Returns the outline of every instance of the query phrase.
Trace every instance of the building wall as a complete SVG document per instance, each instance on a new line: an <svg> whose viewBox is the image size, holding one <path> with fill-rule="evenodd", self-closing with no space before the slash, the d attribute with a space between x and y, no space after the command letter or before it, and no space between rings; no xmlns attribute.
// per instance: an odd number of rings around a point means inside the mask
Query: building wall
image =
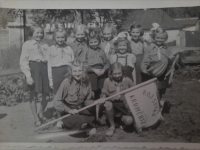
<svg viewBox="0 0 200 150"><path fill-rule="evenodd" d="M181 30L188 31L195 31L195 29L196 31L195 26L188 26L190 27L186 27Z"/></svg>
<svg viewBox="0 0 200 150"><path fill-rule="evenodd" d="M9 30L9 45L22 45L24 41L24 32L23 28L17 27L10 27Z"/></svg>

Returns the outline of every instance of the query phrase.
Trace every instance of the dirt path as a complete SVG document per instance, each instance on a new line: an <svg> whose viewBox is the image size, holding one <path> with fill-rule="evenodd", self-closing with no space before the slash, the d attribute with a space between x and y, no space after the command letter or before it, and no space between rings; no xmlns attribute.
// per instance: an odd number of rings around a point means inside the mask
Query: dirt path
<svg viewBox="0 0 200 150"><path fill-rule="evenodd" d="M126 132L119 128L116 131L116 132L112 138L105 138L104 134L107 127L98 127L98 134L103 136L103 141L112 142L170 142L200 142L200 120L199 116L200 112L200 83L193 79L194 80L173 80L173 88L168 90L165 97L165 100L170 100L172 104L176 106L172 106L169 114L164 114L164 121L160 124L158 128L145 131L141 134L137 134L133 131ZM0 142L82 142L85 138L77 138L69 136L69 132L64 132L44 134L38 134L33 130L35 129L33 119L30 108L28 102L24 103L21 103L15 106L11 107L0 106ZM52 103L50 102L47 108L46 115L49 116L48 111L51 111ZM90 142L94 142L94 139L91 139Z"/></svg>

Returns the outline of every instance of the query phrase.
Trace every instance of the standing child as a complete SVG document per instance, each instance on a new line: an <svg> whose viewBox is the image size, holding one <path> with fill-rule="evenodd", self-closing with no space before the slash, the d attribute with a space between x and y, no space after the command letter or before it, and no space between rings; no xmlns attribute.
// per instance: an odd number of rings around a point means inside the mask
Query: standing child
<svg viewBox="0 0 200 150"><path fill-rule="evenodd" d="M164 29L160 28L158 28L152 32L152 37L154 41L151 45L147 47L147 50L142 61L141 65L141 69L142 71L147 77L149 79L156 77L158 77L157 78L159 82L159 86L158 86L160 98L162 97L162 94L164 94L167 88L165 82L168 82L165 80L165 75L168 69L171 57L171 52L164 43L168 38L168 34L167 33Z"/></svg>
<svg viewBox="0 0 200 150"><path fill-rule="evenodd" d="M93 90L95 95L95 99L98 99L99 97L100 91L103 85L104 79L105 79L104 75L105 71L109 68L109 62L107 58L105 53L99 46L101 42L101 40L100 36L96 31L92 30L90 30L88 36L88 44L89 48L86 56L86 60L88 67L88 71L89 79L91 83L92 89Z"/></svg>
<svg viewBox="0 0 200 150"><path fill-rule="evenodd" d="M84 72L82 64L78 61L74 61L72 64L72 70L71 77L70 77L62 82L54 98L54 106L57 111L58 111L58 116L60 117L65 114L72 114L72 115L60 121L57 122L57 126L58 128L62 128L63 124L70 130L81 129L85 128L88 124L93 125L92 123L94 120L94 115L90 112L92 111L85 110L78 113L77 110L85 106L89 105L93 103L92 96L92 91L90 82L89 82L87 74Z"/></svg>
<svg viewBox="0 0 200 150"><path fill-rule="evenodd" d="M32 39L25 42L22 47L22 52L20 58L20 67L26 78L26 82L28 86L28 90L30 90L30 105L34 118L36 127L41 125L41 121L45 121L46 119L43 114L43 111L47 104L46 96L47 96L50 90L49 86L48 73L47 69L48 51L48 47L47 45L42 43L43 35L44 37L44 32L42 28L40 27L35 27L33 32ZM42 95L42 101L39 102L39 114L37 114L36 99L38 95Z"/></svg>
<svg viewBox="0 0 200 150"><path fill-rule="evenodd" d="M65 43L67 38L66 31L62 30L55 30L54 33L53 37L55 42L55 44L50 47L49 51L49 55L48 68L49 73L50 86L52 87L55 95L60 85L65 78L65 75L70 72L71 66L70 68L71 63L74 59L74 53L72 49Z"/></svg>
<svg viewBox="0 0 200 150"><path fill-rule="evenodd" d="M112 55L111 54L110 60L111 64L115 63L116 62L120 62L124 68L124 75L128 77L135 83L136 80L135 75L135 65L136 59L135 55L131 53L130 44L130 43L126 36L122 37L118 37L114 44L115 44L116 50L116 54Z"/></svg>
<svg viewBox="0 0 200 150"><path fill-rule="evenodd" d="M114 119L115 115L118 115L121 119L122 122L127 126L129 126L133 124L133 118L130 111L127 102L126 104L125 96L123 95L119 95L105 102L104 107L105 105L105 113L107 118L110 125L110 128L106 131L106 135L108 136L112 136L114 134L115 130L115 123ZM108 97L134 86L134 84L131 79L125 76L124 77L124 72L123 67L120 62L115 62L110 66L109 73L109 78L106 78L103 85L101 97L104 98Z"/></svg>
<svg viewBox="0 0 200 150"><path fill-rule="evenodd" d="M74 29L73 31L75 36L75 40L72 42L68 43L68 45L72 48L74 52L74 56L76 60L78 60L82 62L85 62L85 57L88 49L86 38L87 34L87 30L85 25L77 25Z"/></svg>
<svg viewBox="0 0 200 150"><path fill-rule="evenodd" d="M103 28L102 33L103 37L100 45L101 49L104 50L105 53L109 61L110 58L110 55L113 54L114 54L114 48L115 50L114 46L113 39L116 34L116 30L113 24L110 24L108 23L104 25Z"/></svg>
<svg viewBox="0 0 200 150"><path fill-rule="evenodd" d="M142 83L142 79L141 68L140 69L142 58L143 60L144 52L146 51L144 51L147 46L147 43L142 40L141 37L143 36L144 32L141 26L142 25L136 24L132 25L131 25L130 29L130 33L132 38L130 42L131 46L131 50L132 52L136 57L136 65L135 69L136 75L136 84L138 84Z"/></svg>

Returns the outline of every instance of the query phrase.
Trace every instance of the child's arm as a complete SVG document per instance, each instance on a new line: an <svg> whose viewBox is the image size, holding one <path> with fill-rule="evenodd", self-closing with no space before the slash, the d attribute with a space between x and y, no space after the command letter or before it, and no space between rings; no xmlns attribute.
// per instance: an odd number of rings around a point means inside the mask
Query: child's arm
<svg viewBox="0 0 200 150"><path fill-rule="evenodd" d="M108 69L110 65L110 63L106 56L105 52L103 51L102 50L102 55L104 62L104 71Z"/></svg>
<svg viewBox="0 0 200 150"><path fill-rule="evenodd" d="M67 87L71 87L70 86L67 79L65 79L61 84L53 100L54 105L55 109L59 111L60 112L64 112L69 113L70 109L70 108L65 105L64 102L63 103L65 97L67 97L68 90Z"/></svg>
<svg viewBox="0 0 200 150"><path fill-rule="evenodd" d="M49 85L52 90L53 88L53 84L52 71L51 60L53 59L51 53L52 51L50 46L48 53L48 59L47 63L48 69L48 73Z"/></svg>
<svg viewBox="0 0 200 150"><path fill-rule="evenodd" d="M25 74L26 78L28 84L32 85L34 81L33 80L31 76L29 64L30 51L29 46L30 48L29 41L28 41L24 43L22 47L22 52L20 58L20 67L21 71Z"/></svg>
<svg viewBox="0 0 200 150"><path fill-rule="evenodd" d="M133 70L132 74L133 78L133 82L136 86L136 70L135 66L136 62L136 57L133 53L132 56L131 62L133 65Z"/></svg>
<svg viewBox="0 0 200 150"><path fill-rule="evenodd" d="M134 63L134 68L132 69L134 69L132 73L133 78L133 82L135 86L136 84L136 70L135 65Z"/></svg>
<svg viewBox="0 0 200 150"><path fill-rule="evenodd" d="M69 46L68 46L71 52L72 61L74 61L75 57L73 49Z"/></svg>
<svg viewBox="0 0 200 150"><path fill-rule="evenodd" d="M143 61L142 59L141 66L141 71L146 74L148 74L147 70L150 64L149 50L147 50L144 54Z"/></svg>

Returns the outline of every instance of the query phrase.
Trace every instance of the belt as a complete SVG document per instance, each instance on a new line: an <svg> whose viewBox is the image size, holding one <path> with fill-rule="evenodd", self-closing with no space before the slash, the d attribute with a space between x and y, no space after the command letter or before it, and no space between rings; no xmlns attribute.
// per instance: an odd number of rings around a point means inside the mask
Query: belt
<svg viewBox="0 0 200 150"><path fill-rule="evenodd" d="M78 105L66 104L68 108L69 107L71 109L78 109L82 108L82 105Z"/></svg>
<svg viewBox="0 0 200 150"><path fill-rule="evenodd" d="M29 61L29 63L34 63L34 62L38 63L42 63L47 64L47 62L39 61L31 61L33 60Z"/></svg>

